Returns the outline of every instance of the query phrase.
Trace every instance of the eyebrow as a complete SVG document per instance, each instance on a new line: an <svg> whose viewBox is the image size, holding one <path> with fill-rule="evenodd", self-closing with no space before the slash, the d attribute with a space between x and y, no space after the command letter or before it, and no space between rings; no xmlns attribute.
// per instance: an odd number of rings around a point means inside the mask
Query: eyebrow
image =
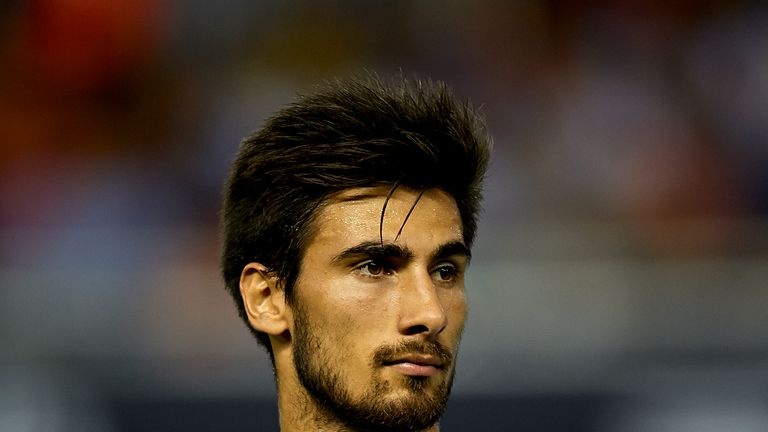
<svg viewBox="0 0 768 432"><path fill-rule="evenodd" d="M471 258L471 252L467 246L463 242L459 241L453 241L442 245L431 255L429 260L434 261L452 256L459 255L465 256L468 262Z"/></svg>
<svg viewBox="0 0 768 432"><path fill-rule="evenodd" d="M352 247L343 250L332 259L333 263L343 262L349 259L363 256L375 259L396 258L407 260L412 259L415 255L410 248L392 243L382 243L374 241L370 241L361 243ZM465 256L468 260L472 257L469 250L461 241L453 241L444 244L437 248L429 257L431 261L442 259L446 258L450 256L459 255Z"/></svg>
<svg viewBox="0 0 768 432"><path fill-rule="evenodd" d="M346 249L342 251L333 258L332 262L336 263L344 261L351 258L363 256L374 258L393 258L410 259L415 255L409 248L391 243L383 243L372 241L364 242Z"/></svg>

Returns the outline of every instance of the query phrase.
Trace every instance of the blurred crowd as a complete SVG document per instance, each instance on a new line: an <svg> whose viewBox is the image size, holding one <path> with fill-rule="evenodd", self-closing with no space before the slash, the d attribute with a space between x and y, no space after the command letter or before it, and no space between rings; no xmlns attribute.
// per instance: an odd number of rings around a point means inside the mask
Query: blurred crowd
<svg viewBox="0 0 768 432"><path fill-rule="evenodd" d="M366 71L430 77L448 82L461 97L483 107L495 147L477 253L473 310L489 317L471 322L465 337L467 378L457 383L458 394L544 391L556 375L560 392L615 388L621 371L658 363L685 368L684 383L736 373L725 402L702 400L696 384L687 389L700 397L681 405L665 386L664 371L653 368L646 392L674 400L615 411L595 431L765 431L768 399L768 315L761 306L768 302L768 7L760 1L722 0L367 1L17 0L0 4L0 343L0 430L84 430L40 426L35 403L48 410L58 390L68 394L64 410L97 430L108 430L109 421L88 410L102 394L197 394L208 396L271 392L268 362L242 327L218 277L218 218L221 184L241 138L259 126L267 116L322 80ZM480 378L484 358L507 358L523 372ZM598 374L587 366L598 353L613 362L615 375ZM19 407L16 417L2 415L3 407ZM472 343L473 334L489 337Z"/></svg>

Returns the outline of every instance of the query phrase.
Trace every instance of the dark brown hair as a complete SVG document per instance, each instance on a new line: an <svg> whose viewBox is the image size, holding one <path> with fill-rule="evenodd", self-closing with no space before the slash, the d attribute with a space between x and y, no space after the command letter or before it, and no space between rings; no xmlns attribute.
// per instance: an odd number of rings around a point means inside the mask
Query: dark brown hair
<svg viewBox="0 0 768 432"><path fill-rule="evenodd" d="M289 302L305 248L312 237L315 212L328 195L348 188L394 184L419 189L435 187L448 192L455 200L462 218L464 242L470 248L474 238L481 197L481 189L490 154L490 141L486 135L483 120L469 104L457 101L445 84L437 81L399 78L386 82L375 76L330 82L312 94L304 96L266 121L263 127L244 140L226 185L223 214L224 241L222 259L223 277L243 319L248 323L239 289L239 280L244 266L251 262L259 262L277 276ZM271 355L268 336L249 327Z"/></svg>

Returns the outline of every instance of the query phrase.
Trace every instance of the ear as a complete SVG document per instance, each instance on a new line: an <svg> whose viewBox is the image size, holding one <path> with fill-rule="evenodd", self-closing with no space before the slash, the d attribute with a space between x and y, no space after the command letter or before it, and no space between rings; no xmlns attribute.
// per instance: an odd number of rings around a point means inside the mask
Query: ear
<svg viewBox="0 0 768 432"><path fill-rule="evenodd" d="M286 314L285 292L277 287L278 278L269 274L267 268L259 263L250 263L242 270L240 281L240 291L249 322L252 327L269 335L277 336L289 329Z"/></svg>

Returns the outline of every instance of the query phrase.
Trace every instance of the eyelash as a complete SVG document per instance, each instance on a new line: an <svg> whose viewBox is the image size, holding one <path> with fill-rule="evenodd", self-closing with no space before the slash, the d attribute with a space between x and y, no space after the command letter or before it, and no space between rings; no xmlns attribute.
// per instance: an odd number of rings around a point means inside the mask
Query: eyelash
<svg viewBox="0 0 768 432"><path fill-rule="evenodd" d="M445 263L438 266L430 273L437 274L443 270L447 270L451 271L447 279L438 278L437 280L438 282L443 283L451 283L455 281L459 276L460 270L454 265L449 263Z"/></svg>
<svg viewBox="0 0 768 432"><path fill-rule="evenodd" d="M390 267L378 260L370 259L372 260L367 260L356 266L355 269L358 273L365 277L372 278L380 278L387 275L394 273ZM369 270L371 266L375 266L379 268L379 272L375 274Z"/></svg>
<svg viewBox="0 0 768 432"><path fill-rule="evenodd" d="M358 264L354 269L357 273L364 277L371 278L380 278L394 274L392 267L378 260L371 259ZM456 265L449 263L443 263L434 268L430 273L432 275L440 275L437 277L433 276L433 279L438 283L452 283L460 276L460 270ZM446 270L450 272L444 280L443 277L440 273ZM370 268L374 266L377 268L378 272L372 272Z"/></svg>

